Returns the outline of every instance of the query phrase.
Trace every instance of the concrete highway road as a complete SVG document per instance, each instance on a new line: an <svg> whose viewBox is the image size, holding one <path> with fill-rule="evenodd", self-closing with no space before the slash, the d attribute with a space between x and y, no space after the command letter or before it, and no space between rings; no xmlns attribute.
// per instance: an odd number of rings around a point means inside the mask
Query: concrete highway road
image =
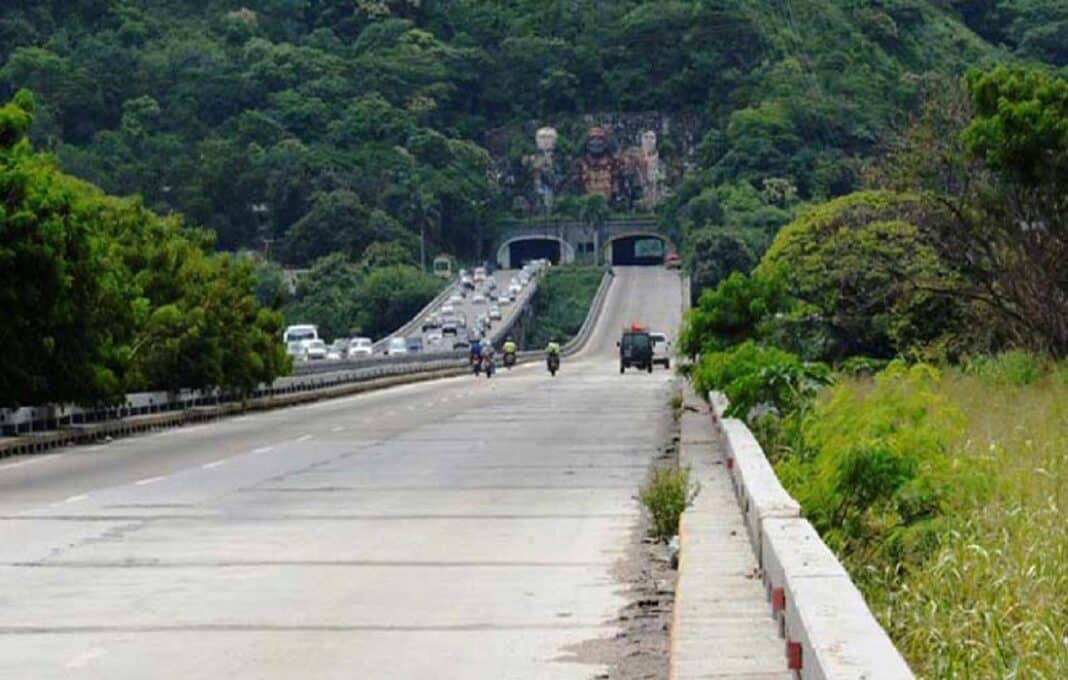
<svg viewBox="0 0 1068 680"><path fill-rule="evenodd" d="M483 314L487 314L492 306L499 306L503 319L492 322L491 332L507 323L520 308L519 302L499 303L486 301L478 304L473 303L474 291L467 291L458 303L450 303L454 310L453 316L460 314L464 315L467 325L458 329L457 335L446 335L438 346L431 346L426 340L426 334L418 327L414 333L410 333L405 337L420 336L424 343L424 351L451 351L453 343L459 340L467 340L469 333L474 329L477 318ZM498 293L506 291L513 276L519 273L518 268L509 270L497 270L492 275L496 282ZM419 320L420 324L430 315L446 316L441 311L443 305L439 305ZM455 295L461 295L458 289Z"/></svg>
<svg viewBox="0 0 1068 680"><path fill-rule="evenodd" d="M635 495L662 437L671 389L667 371L618 373L615 344L621 326L638 320L674 335L682 297L677 274L657 268L619 269L601 322L586 350L552 379L540 364L523 366L490 379L465 376L340 399L0 463L0 678L589 678L603 669L568 660L570 645L616 633L613 622L625 601L611 573L640 514Z"/></svg>

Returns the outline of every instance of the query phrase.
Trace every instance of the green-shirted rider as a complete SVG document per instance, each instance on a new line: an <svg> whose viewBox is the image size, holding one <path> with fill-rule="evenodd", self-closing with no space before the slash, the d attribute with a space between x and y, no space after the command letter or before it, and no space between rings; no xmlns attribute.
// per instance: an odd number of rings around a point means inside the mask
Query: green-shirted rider
<svg viewBox="0 0 1068 680"><path fill-rule="evenodd" d="M555 376L556 372L559 370L560 362L560 345L554 340L549 342L546 348L546 365L551 375Z"/></svg>

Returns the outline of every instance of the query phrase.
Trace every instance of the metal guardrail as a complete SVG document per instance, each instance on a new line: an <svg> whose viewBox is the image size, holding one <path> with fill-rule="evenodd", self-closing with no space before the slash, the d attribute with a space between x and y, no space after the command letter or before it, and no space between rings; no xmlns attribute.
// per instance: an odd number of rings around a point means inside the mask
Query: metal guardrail
<svg viewBox="0 0 1068 680"><path fill-rule="evenodd" d="M313 362L301 364L296 374L279 378L269 385L262 385L250 394L229 393L223 390L131 393L121 405L86 407L66 405L48 405L0 410L0 435L15 437L47 431L52 433L53 445L82 441L69 432L65 439L57 431L98 426L103 423L170 413L185 413L193 409L213 409L227 405L240 405L284 395L307 393L343 385L386 378L458 369L467 366L466 353L462 351L445 351L396 356L376 356L355 360ZM518 317L537 290L535 276L514 303L512 317ZM13 443L0 436L0 457L15 452ZM408 324L414 327L436 304L432 301ZM455 288L454 281L436 299L438 304ZM497 343L506 329L500 326L490 338Z"/></svg>
<svg viewBox="0 0 1068 680"><path fill-rule="evenodd" d="M434 298L405 324L391 333L373 343L372 347L374 352L384 351L387 347L389 339L396 337L406 337L411 334L424 318L433 310L441 305L458 289L459 279L454 279Z"/></svg>

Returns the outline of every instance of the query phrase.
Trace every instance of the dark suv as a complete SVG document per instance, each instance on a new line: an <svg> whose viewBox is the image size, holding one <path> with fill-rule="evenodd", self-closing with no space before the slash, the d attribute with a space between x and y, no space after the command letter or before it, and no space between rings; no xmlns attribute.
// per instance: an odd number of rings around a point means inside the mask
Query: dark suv
<svg viewBox="0 0 1068 680"><path fill-rule="evenodd" d="M623 331L621 340L617 343L620 349L620 374L628 368L635 367L652 373L653 363L653 349L652 340L648 331L640 326L633 326L629 329Z"/></svg>

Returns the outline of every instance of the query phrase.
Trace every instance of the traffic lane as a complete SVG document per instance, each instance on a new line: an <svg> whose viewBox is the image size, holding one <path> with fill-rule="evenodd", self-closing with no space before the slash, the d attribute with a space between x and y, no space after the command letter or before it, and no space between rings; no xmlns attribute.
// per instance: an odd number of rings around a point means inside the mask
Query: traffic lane
<svg viewBox="0 0 1068 680"><path fill-rule="evenodd" d="M550 627L505 629L488 627L474 631L425 626L391 630L377 627L313 629L246 630L241 627L219 628L206 632L182 630L150 632L127 636L98 631L72 632L64 635L25 633L19 638L24 644L5 650L0 659L0 676L22 678L29 667L39 671L37 678L144 678L147 668L167 670L164 674L152 673L152 677L203 678L208 667L212 678L327 678L341 680L388 677L409 680L437 680L448 677L442 669L463 668L462 678L494 680L567 680L590 677L589 670L576 674L573 666L553 662L574 639L591 639L604 634L601 627L584 627L562 619ZM156 644L151 662L133 652L147 639L165 639L169 644ZM472 632L477 632L478 638L472 645Z"/></svg>
<svg viewBox="0 0 1068 680"><path fill-rule="evenodd" d="M678 272L658 266L613 267L615 275L603 308L602 316L588 343L575 359L618 358L617 342L623 329L635 323L643 325L649 329L666 333L674 345L681 322L682 281Z"/></svg>
<svg viewBox="0 0 1068 680"><path fill-rule="evenodd" d="M63 503L99 489L172 474L185 468L216 463L237 456L263 453L286 442L303 438L378 438L403 430L417 418L440 418L464 406L462 401L476 397L480 388L472 376L461 377L413 384L293 407L243 415L211 422L118 439L106 444L67 447L48 454L10 458L0 465L0 514L13 514L38 504Z"/></svg>
<svg viewBox="0 0 1068 680"><path fill-rule="evenodd" d="M468 291L459 303L451 303L455 311L464 314L467 321L467 326L460 329L455 339L451 336L445 336L443 342L448 344L442 346L446 349L450 349L453 342L457 340L466 340L469 332L474 328L476 319L483 314L488 314L490 307L495 304L499 306L502 313L502 319L491 323L494 328L509 322L519 309L518 302L503 304L487 301L478 305L473 302L474 291ZM497 289L498 293L507 289L511 279L520 270L497 270L492 275L497 282ZM419 336L424 339L424 347L426 347L426 334L420 330ZM441 306L430 313L441 315Z"/></svg>
<svg viewBox="0 0 1068 680"><path fill-rule="evenodd" d="M0 572L10 585L0 617L0 659L17 659L37 677L63 677L70 664L103 677L141 677L144 660L169 658L178 639L197 649L203 667L226 668L238 657L247 675L289 678L293 668L277 662L279 648L300 657L312 642L334 649L341 637L352 644L333 655L309 659L301 677L330 677L392 658L389 675L407 677L586 677L600 669L556 663L567 645L615 633L611 621L623 603L609 570L639 512L633 494L655 448L669 388L666 376L623 376L578 365L566 381L532 370L513 372L511 379L476 382L492 399L465 401L466 408L443 421L430 421L362 450L315 451L312 442L294 443L276 454L302 463L276 475L227 475L237 485L231 493L211 491L195 506L204 515L170 518L181 495L204 480L165 480L149 488L124 487L108 498L88 500L93 513L125 505L119 525L65 545L30 564L7 564ZM491 638L523 643L492 655L470 654ZM431 663L410 660L410 650L438 650ZM211 644L221 632L231 636L225 648ZM389 648L370 652L368 640ZM67 519L37 519L39 526ZM303 531L288 525L303 520Z"/></svg>

